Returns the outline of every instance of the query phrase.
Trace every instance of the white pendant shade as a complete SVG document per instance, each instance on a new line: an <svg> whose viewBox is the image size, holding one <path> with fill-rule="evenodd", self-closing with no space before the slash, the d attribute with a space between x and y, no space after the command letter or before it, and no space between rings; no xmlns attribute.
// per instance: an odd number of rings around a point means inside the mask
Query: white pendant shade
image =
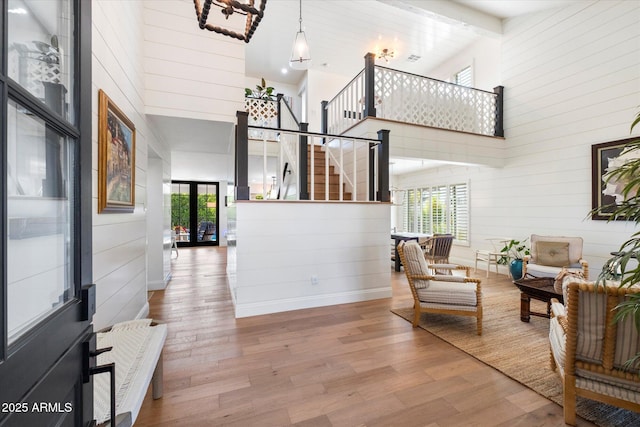
<svg viewBox="0 0 640 427"><path fill-rule="evenodd" d="M296 34L289 63L291 68L301 70L305 70L310 67L311 59L305 33L302 29L302 0L300 0L299 30Z"/></svg>
<svg viewBox="0 0 640 427"><path fill-rule="evenodd" d="M290 61L290 67L294 69L300 69L304 70L309 68L311 60L309 49L304 31L298 31L296 35L294 42L291 56Z"/></svg>

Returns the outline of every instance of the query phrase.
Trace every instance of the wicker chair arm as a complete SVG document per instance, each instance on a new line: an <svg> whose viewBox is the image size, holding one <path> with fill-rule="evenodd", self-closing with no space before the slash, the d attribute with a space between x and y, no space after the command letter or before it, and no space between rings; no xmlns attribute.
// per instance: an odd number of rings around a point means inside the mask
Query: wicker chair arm
<svg viewBox="0 0 640 427"><path fill-rule="evenodd" d="M410 276L412 280L434 280L435 278L435 276L431 275L408 275Z"/></svg>
<svg viewBox="0 0 640 427"><path fill-rule="evenodd" d="M435 274L437 275L432 276L432 280L435 280L445 282L458 282L462 283L466 281L466 278L461 276L457 276L447 275Z"/></svg>
<svg viewBox="0 0 640 427"><path fill-rule="evenodd" d="M565 334L567 333L568 323L567 325L566 307L555 298L551 298L551 313L552 317L558 318L558 322L561 326Z"/></svg>

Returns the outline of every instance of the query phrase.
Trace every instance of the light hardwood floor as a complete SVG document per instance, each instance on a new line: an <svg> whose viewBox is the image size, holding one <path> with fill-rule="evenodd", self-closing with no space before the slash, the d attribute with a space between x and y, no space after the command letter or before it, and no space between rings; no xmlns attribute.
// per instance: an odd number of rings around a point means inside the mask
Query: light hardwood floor
<svg viewBox="0 0 640 427"><path fill-rule="evenodd" d="M179 257L172 260L173 278L166 290L154 292L150 300L150 316L168 323L168 336L164 351L164 397L155 402L147 392L136 426L365 426L564 426L562 408L438 338L391 313L390 308L411 305L405 274L392 272L393 298L239 319L235 319L226 277L226 248L206 247L180 250ZM488 280L480 270L483 287L509 283L505 276L492 275ZM579 426L593 425L578 419Z"/></svg>

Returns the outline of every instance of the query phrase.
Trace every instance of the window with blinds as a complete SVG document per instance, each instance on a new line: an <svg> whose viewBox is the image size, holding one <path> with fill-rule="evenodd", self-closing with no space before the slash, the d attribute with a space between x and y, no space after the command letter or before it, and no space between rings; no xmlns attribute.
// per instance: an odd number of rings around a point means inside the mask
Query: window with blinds
<svg viewBox="0 0 640 427"><path fill-rule="evenodd" d="M454 75L454 83L462 86L471 87L472 85L472 71L471 66L468 66L460 71Z"/></svg>
<svg viewBox="0 0 640 427"><path fill-rule="evenodd" d="M431 234L438 233L452 233L456 240L462 242L469 242L469 200L468 183L459 183L461 184L441 185L407 190L407 195L403 202L403 227L405 231Z"/></svg>

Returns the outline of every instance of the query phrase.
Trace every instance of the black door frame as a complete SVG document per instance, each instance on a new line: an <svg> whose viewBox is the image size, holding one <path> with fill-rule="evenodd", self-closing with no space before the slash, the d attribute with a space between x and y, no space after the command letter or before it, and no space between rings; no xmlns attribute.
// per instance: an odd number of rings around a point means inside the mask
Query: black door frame
<svg viewBox="0 0 640 427"><path fill-rule="evenodd" d="M75 125L64 119L7 76L8 2L4 1L0 7L0 48L1 52L0 87L0 172L4 178L7 174L7 107L10 99L30 110L50 127L74 140L76 165L73 169L75 183L73 194L73 264L70 300L9 346L6 314L0 315L0 404L14 403L14 411L0 411L0 425L49 425L54 424L87 426L93 423L93 383L82 381L83 342L94 343L89 348L95 350L91 320L95 303L94 292L83 292L82 287L92 282L92 132L91 33L91 1L72 0L74 23L74 95L72 100L77 121ZM1 177L0 196L3 201L0 211L0 235L7 236L7 193L5 179ZM7 313L7 269L3 267L0 279L0 313ZM47 410L40 412L34 411L33 404L61 404L58 411ZM0 256L4 267L7 263L7 243L4 237L0 243ZM65 403L73 402L71 410Z"/></svg>
<svg viewBox="0 0 640 427"><path fill-rule="evenodd" d="M219 227L220 207L220 183L213 181L174 180L172 180L171 184L184 184L189 185L189 209L190 233L188 242L177 242L178 247L209 246L218 246L220 239ZM215 223L216 231L216 240L200 242L197 239L198 224L197 211L197 205L198 185L202 184L215 185L216 187L216 219Z"/></svg>

